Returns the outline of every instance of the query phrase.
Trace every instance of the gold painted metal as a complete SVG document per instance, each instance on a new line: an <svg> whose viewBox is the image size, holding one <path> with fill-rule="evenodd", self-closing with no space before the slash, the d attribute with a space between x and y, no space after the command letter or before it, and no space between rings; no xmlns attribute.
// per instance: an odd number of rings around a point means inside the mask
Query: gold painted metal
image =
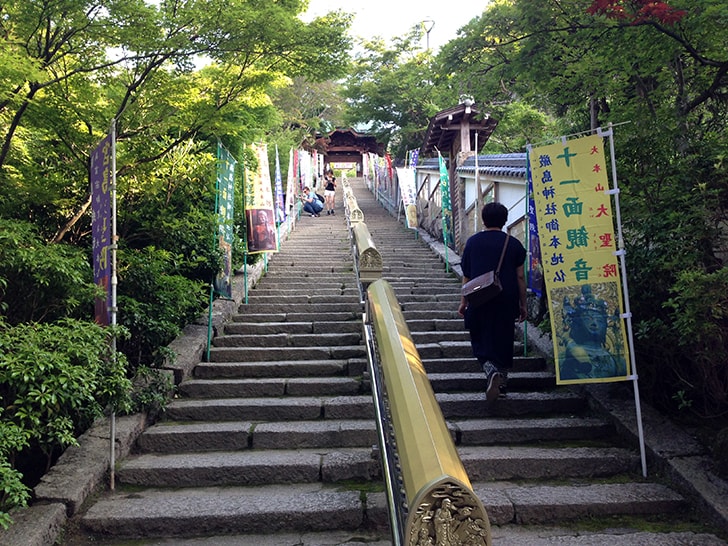
<svg viewBox="0 0 728 546"><path fill-rule="evenodd" d="M366 285L376 280L381 278L383 263L381 255L377 249L366 224L362 222L352 224L352 228L357 252L359 276L361 282Z"/></svg>
<svg viewBox="0 0 728 546"><path fill-rule="evenodd" d="M405 538L410 546L471 546L491 544L490 524L484 507L474 492L458 454L391 285L384 279L373 282L367 289L369 312L375 333L376 343L382 370L406 499L409 510L406 521Z"/></svg>

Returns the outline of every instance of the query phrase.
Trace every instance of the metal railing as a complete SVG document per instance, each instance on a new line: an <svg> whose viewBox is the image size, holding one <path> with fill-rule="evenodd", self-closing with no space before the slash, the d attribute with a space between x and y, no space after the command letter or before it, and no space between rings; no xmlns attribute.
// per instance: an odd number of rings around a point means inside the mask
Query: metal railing
<svg viewBox="0 0 728 546"><path fill-rule="evenodd" d="M490 523L484 507L473 491L443 416L391 285L381 278L367 278L362 272L360 257L369 251L379 257L379 277L381 277L381 256L376 249L362 216L362 221L348 221L361 294L363 284L367 284L363 321L383 474L386 488L393 545L491 545ZM350 187L344 179L345 208L347 212L359 210Z"/></svg>

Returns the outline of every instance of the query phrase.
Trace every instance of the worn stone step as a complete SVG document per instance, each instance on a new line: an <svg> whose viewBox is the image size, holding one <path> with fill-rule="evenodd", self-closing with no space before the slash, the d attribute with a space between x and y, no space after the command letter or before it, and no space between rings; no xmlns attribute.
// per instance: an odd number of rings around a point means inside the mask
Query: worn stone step
<svg viewBox="0 0 728 546"><path fill-rule="evenodd" d="M411 304L416 303L427 303L432 307L436 307L440 306L445 307L454 307L457 311L461 298L460 294L452 293L422 293L418 294L406 294L397 296L397 299L401 307L407 307Z"/></svg>
<svg viewBox="0 0 728 546"><path fill-rule="evenodd" d="M277 302L263 302L259 303L251 300L246 304L246 310L255 313L267 314L284 313L308 313L312 314L321 313L361 313L363 309L363 305L352 298L349 301L341 303L330 302L325 298L318 296L313 296L308 302L298 303L291 303L283 301Z"/></svg>
<svg viewBox="0 0 728 546"><path fill-rule="evenodd" d="M358 366L353 372L351 361L347 359L338 360L330 359L323 360L305 360L232 362L202 362L195 367L194 374L196 378L255 378L282 377L287 378L291 377L352 376L360 375L362 369Z"/></svg>
<svg viewBox="0 0 728 546"><path fill-rule="evenodd" d="M120 493L102 498L87 511L82 520L83 529L102 536L133 538L192 536L243 533L263 533L269 535L286 531L298 532L357 529L364 525L365 519L369 528L386 528L386 502L382 493L365 493L333 489L318 483L244 487L177 489L149 489L127 494ZM655 484L586 484L578 486L522 486L506 482L486 485L475 482L472 488L481 499L493 525L519 524L526 525L565 523L582 517L593 518L627 515L638 516L680 514L685 508L684 498L665 487Z"/></svg>
<svg viewBox="0 0 728 546"><path fill-rule="evenodd" d="M637 517L655 515L681 514L686 508L685 499L674 491L662 485L653 483L631 483L612 484L586 483L571 486L557 485L517 485L509 483L486 484L475 482L473 486L474 491L484 503L491 523L498 525L513 523L532 525L571 521L583 518L587 519L628 515Z"/></svg>
<svg viewBox="0 0 728 546"><path fill-rule="evenodd" d="M453 419L447 423L458 445L515 445L542 442L577 442L600 440L610 438L615 434L614 424L604 418L569 416L565 417L514 418Z"/></svg>
<svg viewBox="0 0 728 546"><path fill-rule="evenodd" d="M271 421L333 419L370 419L375 416L371 396L334 396L332 397L306 397L206 399L176 399L169 404L165 413L167 419L181 421L186 420L197 421L230 421L241 420Z"/></svg>
<svg viewBox="0 0 728 546"><path fill-rule="evenodd" d="M432 387L435 392L458 392L467 391L484 392L487 388L487 380L486 375L482 372L464 373L427 373ZM549 372L529 372L519 373L513 372L509 373L507 387L508 392L523 391L529 390L534 391L542 391L551 390L556 387L555 376Z"/></svg>
<svg viewBox="0 0 728 546"><path fill-rule="evenodd" d="M634 527L609 527L597 530L593 529L578 531L565 527L561 528L547 527L538 524L535 529L527 526L508 525L492 528L493 544L508 546L601 546L607 545L636 546L725 546L726 542L711 534L686 531L682 532L655 532L643 531ZM261 546L267 546L264 542Z"/></svg>
<svg viewBox="0 0 728 546"><path fill-rule="evenodd" d="M208 422L192 422L184 423L163 421L146 430L139 438L137 446L140 451L150 453L198 452L211 451L237 451L247 449L295 449L310 448L371 447L377 442L377 433L374 421L370 419L359 420L272 422L253 423L249 421L212 423Z"/></svg>
<svg viewBox="0 0 728 546"><path fill-rule="evenodd" d="M450 331L429 331L431 332L413 331L410 332L411 337L417 346L424 344L429 344L445 342L467 342L469 348L470 346L470 337L468 332L461 330L454 330Z"/></svg>
<svg viewBox="0 0 728 546"><path fill-rule="evenodd" d="M291 334L320 334L343 333L361 333L363 329L363 324L359 321L350 320L346 321L336 321L266 322L261 321L237 322L231 322L224 325L224 335L250 335L255 336L259 335L284 333Z"/></svg>
<svg viewBox="0 0 728 546"><path fill-rule="evenodd" d="M237 322L272 322L283 323L290 322L294 323L301 322L305 323L317 321L324 322L345 322L349 321L361 323L363 306L358 307L352 311L332 312L321 312L313 309L307 312L288 312L256 313L246 307L248 306L242 306L239 313L232 316L230 321Z"/></svg>
<svg viewBox="0 0 728 546"><path fill-rule="evenodd" d="M362 341L362 334L359 330L354 332L319 333L311 334L282 333L253 335L241 334L227 334L215 337L212 343L216 347L263 348L277 348L328 347L340 345L345 346L356 345Z"/></svg>
<svg viewBox="0 0 728 546"><path fill-rule="evenodd" d="M313 289L308 293L301 293L298 291L292 291L287 294L268 294L257 292L250 292L248 306L257 306L267 304L280 304L284 306L295 304L303 305L320 303L333 304L350 304L355 306L359 306L359 290L353 290L346 294L338 293L334 295Z"/></svg>
<svg viewBox="0 0 728 546"><path fill-rule="evenodd" d="M290 300L294 298L302 299L305 297L319 297L324 296L331 299L340 298L346 300L353 298L358 300L359 296L359 289L356 284L351 282L344 286L340 282L324 286L318 283L312 287L310 286L276 283L275 285L259 286L249 291L249 297L251 301L266 301L265 298L280 298L286 300Z"/></svg>
<svg viewBox="0 0 728 546"><path fill-rule="evenodd" d="M272 378L248 379L194 379L183 382L178 387L180 394L187 397L204 399L209 398L261 397L359 395L369 391L360 379L348 377L329 377L277 378Z"/></svg>
<svg viewBox="0 0 728 546"><path fill-rule="evenodd" d="M410 320L406 320L409 329L411 333L440 331L465 331L463 319L461 317L455 318L441 318L429 317L427 318Z"/></svg>
<svg viewBox="0 0 728 546"><path fill-rule="evenodd" d="M478 362L471 354L465 357L453 358L437 358L433 359L421 358L423 364L428 373L470 373L481 372L481 366ZM546 370L546 362L544 358L540 356L530 356L514 355L512 372L520 373L539 372Z"/></svg>
<svg viewBox="0 0 728 546"><path fill-rule="evenodd" d="M308 347L304 348L298 347L268 347L264 348L254 347L210 347L210 361L215 362L247 362L260 361L303 360L322 360L329 359L336 360L366 357L366 348L362 345L353 345L351 346L333 346L329 347L321 346Z"/></svg>
<svg viewBox="0 0 728 546"><path fill-rule="evenodd" d="M560 448L527 447L511 446L460 446L458 451L464 467L471 482L505 480L532 480L586 478L598 478L630 473L638 470L640 463L639 455L620 448L594 448L590 447Z"/></svg>
<svg viewBox="0 0 728 546"><path fill-rule="evenodd" d="M436 398L446 419L489 417L496 416L518 416L538 414L556 414L560 413L581 414L587 409L587 401L581 396L571 391L560 391L546 393L542 392L529 393L513 392L501 397L492 406L486 406L485 392L443 393L435 393Z"/></svg>
<svg viewBox="0 0 728 546"><path fill-rule="evenodd" d="M364 448L335 448L328 450L324 448L287 450L278 449L261 451L249 450L243 451L189 452L169 454L147 454L129 457L117 469L117 478L121 484L149 487L178 487L239 486L282 484L299 484L316 482L333 483L348 480L379 480L379 462L372 457L371 446Z"/></svg>
<svg viewBox="0 0 728 546"><path fill-rule="evenodd" d="M154 489L135 491L129 494L119 493L99 499L81 519L85 530L102 536L132 538L201 536L220 534L294 532L355 530L363 527L365 522L371 527L386 528L386 502L383 493L369 493L363 501L360 491L334 488L317 483L276 485L250 488L242 487L214 488Z"/></svg>

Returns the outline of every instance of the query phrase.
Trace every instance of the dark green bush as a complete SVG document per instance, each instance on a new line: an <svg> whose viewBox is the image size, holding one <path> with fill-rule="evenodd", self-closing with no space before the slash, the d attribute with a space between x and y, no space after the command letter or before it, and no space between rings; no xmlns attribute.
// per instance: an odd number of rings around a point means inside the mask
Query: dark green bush
<svg viewBox="0 0 728 546"><path fill-rule="evenodd" d="M126 360L123 355L112 351L109 331L94 323L68 319L64 319L53 324L29 323L12 326L0 322L0 481L3 485L0 501L0 524L8 524L7 513L12 507L25 505L27 490L17 469L20 455L29 450L40 450L45 456L46 470L51 466L53 452L78 443L76 437L109 407L125 412L129 407L131 382L126 378Z"/></svg>
<svg viewBox="0 0 728 546"><path fill-rule="evenodd" d="M15 324L26 322L52 321L65 317L93 317L93 302L94 290L90 262L82 249L64 244L47 244L40 237L37 229L31 223L0 218L0 314L5 316L8 323Z"/></svg>
<svg viewBox="0 0 728 546"><path fill-rule="evenodd" d="M119 347L126 355L134 372L142 365L156 367L164 361L165 348L181 331L184 326L191 323L201 315L208 300L207 284L192 280L177 273L177 264L184 260L167 251L149 247L142 250L124 250L120 255L118 294L118 323L129 330L130 338L120 341Z"/></svg>

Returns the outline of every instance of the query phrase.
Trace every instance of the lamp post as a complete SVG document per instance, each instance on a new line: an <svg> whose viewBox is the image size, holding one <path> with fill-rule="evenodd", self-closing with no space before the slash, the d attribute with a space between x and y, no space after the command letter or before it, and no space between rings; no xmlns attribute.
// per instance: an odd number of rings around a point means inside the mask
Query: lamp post
<svg viewBox="0 0 728 546"><path fill-rule="evenodd" d="M428 52L430 48L429 37L430 33L433 28L435 24L434 20L428 17L421 22L422 26L426 33L426 45Z"/></svg>

